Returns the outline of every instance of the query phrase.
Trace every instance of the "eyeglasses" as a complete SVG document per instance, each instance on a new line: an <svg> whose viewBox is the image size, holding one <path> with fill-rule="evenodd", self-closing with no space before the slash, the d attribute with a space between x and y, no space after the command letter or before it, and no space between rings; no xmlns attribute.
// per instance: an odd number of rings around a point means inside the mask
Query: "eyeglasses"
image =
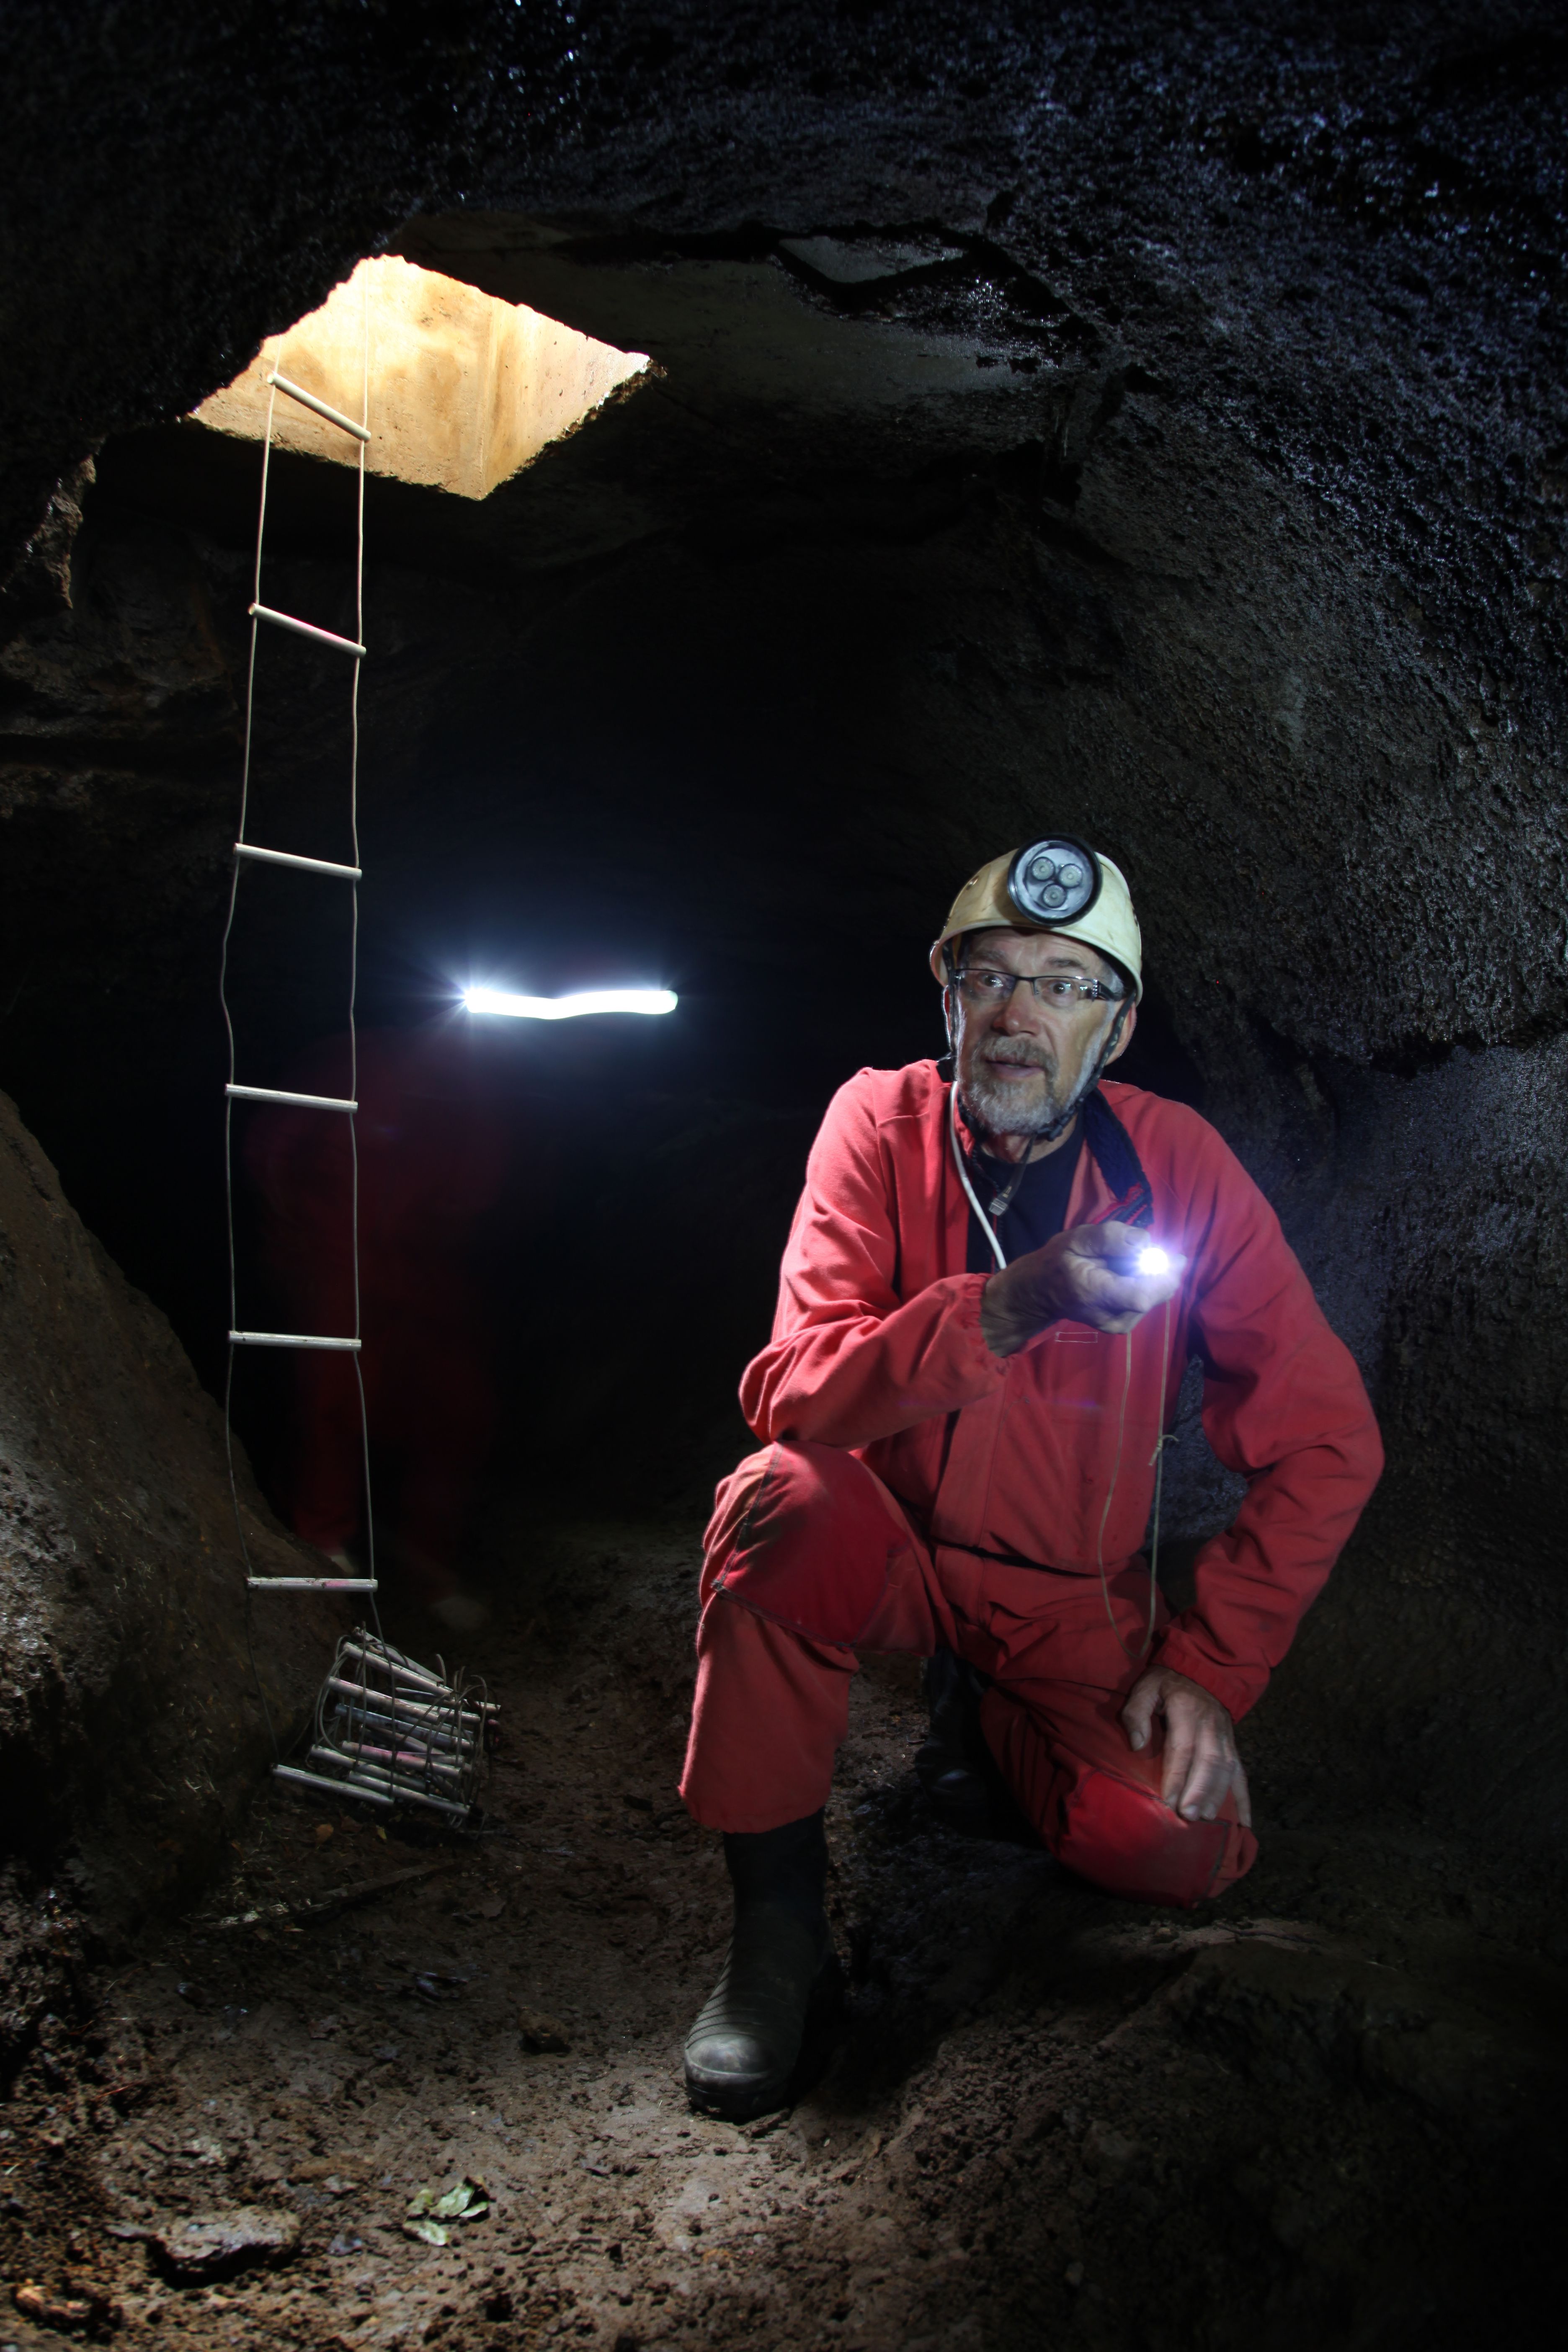
<svg viewBox="0 0 1568 2352"><path fill-rule="evenodd" d="M1016 988L1021 984L1030 988L1035 1004L1059 1010L1073 1010L1080 1001L1119 1001L1123 992L1118 984L1067 972L1025 975L986 967L966 967L955 974L956 984L965 1002L974 1006L999 1009L1010 1003Z"/></svg>

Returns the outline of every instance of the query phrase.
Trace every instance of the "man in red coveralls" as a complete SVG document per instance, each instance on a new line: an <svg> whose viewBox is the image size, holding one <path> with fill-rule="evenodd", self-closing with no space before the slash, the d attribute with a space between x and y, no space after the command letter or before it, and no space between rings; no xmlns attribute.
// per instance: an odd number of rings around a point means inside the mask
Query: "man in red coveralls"
<svg viewBox="0 0 1568 2352"><path fill-rule="evenodd" d="M706 1542L697 1687L682 1793L696 1820L723 1832L736 1920L727 1967L686 2042L687 2087L699 2104L740 2119L784 2102L814 1985L830 1960L823 1814L858 1650L911 1652L933 1660L933 1727L920 1769L941 1811L970 1804L978 1783L962 1744L966 1700L981 1752L1058 1861L1120 1896L1188 1906L1233 1885L1257 1853L1233 1724L1260 1696L1354 1525L1382 1468L1377 1427L1352 1359L1329 1328L1269 1206L1214 1129L1193 1110L1102 1077L1132 1036L1142 978L1140 932L1121 870L1078 842L1050 839L993 860L963 887L931 952L952 1046L951 1085L937 1062L859 1073L837 1094L817 1138L784 1256L773 1339L743 1376L742 1405L762 1445L720 1488ZM1250 1482L1237 1520L1200 1553L1194 1606L1172 1618L1142 1558L1159 1446L1192 1354L1205 1363L1204 1427L1218 1458Z"/></svg>

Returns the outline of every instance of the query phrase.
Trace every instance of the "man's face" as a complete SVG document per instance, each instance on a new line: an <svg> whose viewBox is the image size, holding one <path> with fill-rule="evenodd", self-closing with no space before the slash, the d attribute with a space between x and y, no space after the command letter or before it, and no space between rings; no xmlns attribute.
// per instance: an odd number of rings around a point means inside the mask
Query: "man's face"
<svg viewBox="0 0 1568 2352"><path fill-rule="evenodd" d="M972 1120L992 1135L1036 1136L1052 1129L1101 1052L1122 1003L1071 994L1063 1004L1037 1002L1034 990L1021 985L994 1003L976 1004L955 984L949 992L957 1080L961 1099ZM1121 985L1112 965L1089 946L1052 934L992 929L971 934L960 948L960 969L989 969L1029 978L1057 974ZM1135 1017L1129 1004L1113 1061L1129 1043Z"/></svg>

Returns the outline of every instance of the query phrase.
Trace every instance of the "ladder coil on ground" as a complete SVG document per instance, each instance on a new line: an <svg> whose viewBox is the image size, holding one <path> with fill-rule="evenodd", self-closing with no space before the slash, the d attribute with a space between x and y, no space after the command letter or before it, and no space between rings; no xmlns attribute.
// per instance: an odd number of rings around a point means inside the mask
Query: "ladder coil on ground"
<svg viewBox="0 0 1568 2352"><path fill-rule="evenodd" d="M458 1822L469 1821L479 1800L497 1710L480 1684L468 1685L459 1671L448 1677L423 1667L363 1626L342 1641L318 1699L310 1768L280 1766L280 1777L386 1805L404 1802Z"/></svg>

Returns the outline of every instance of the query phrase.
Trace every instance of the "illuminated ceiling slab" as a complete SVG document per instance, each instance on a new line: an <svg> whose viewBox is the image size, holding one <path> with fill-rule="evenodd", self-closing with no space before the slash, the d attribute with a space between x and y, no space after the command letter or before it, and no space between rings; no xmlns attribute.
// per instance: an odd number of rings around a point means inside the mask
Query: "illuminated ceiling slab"
<svg viewBox="0 0 1568 2352"><path fill-rule="evenodd" d="M353 419L361 417L368 359L369 470L479 500L613 399L634 389L650 372L647 354L622 352L523 306L509 304L465 284L391 257L367 260L315 310L285 333L269 338L243 374L193 412L202 425L237 437L264 439L270 395L268 380L275 371ZM344 464L357 464L358 447L342 431L279 393L274 415L274 446Z"/></svg>

